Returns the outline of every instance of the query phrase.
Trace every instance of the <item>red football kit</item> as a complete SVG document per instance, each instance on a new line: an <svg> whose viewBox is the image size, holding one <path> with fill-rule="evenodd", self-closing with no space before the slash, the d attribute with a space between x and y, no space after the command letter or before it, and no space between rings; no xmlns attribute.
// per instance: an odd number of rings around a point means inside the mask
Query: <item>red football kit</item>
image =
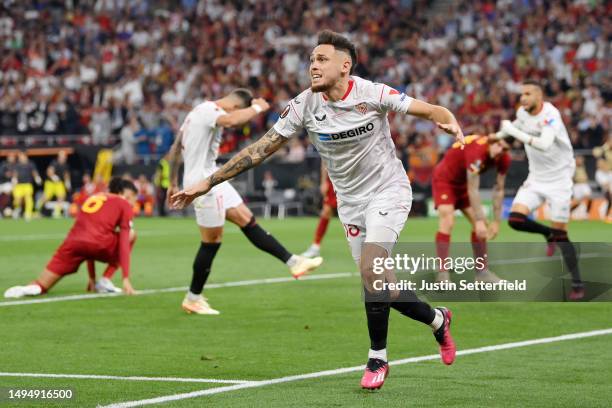
<svg viewBox="0 0 612 408"><path fill-rule="evenodd" d="M445 204L451 204L457 209L462 209L470 206L467 188L467 171L479 174L494 166L499 174L506 174L511 162L509 153L503 153L494 160L489 155L488 137L474 135L465 137L465 147L461 150L461 144L455 143L447 151L442 161L436 165L433 173L432 190L435 207Z"/></svg>
<svg viewBox="0 0 612 408"><path fill-rule="evenodd" d="M132 224L133 212L129 202L120 196L106 193L100 193L89 197L82 206L76 218L75 223L62 244L57 250L47 267L49 271L62 276L76 272L83 261L88 260L94 260L122 267L123 277L129 277L130 253L130 239L129 235Z"/></svg>

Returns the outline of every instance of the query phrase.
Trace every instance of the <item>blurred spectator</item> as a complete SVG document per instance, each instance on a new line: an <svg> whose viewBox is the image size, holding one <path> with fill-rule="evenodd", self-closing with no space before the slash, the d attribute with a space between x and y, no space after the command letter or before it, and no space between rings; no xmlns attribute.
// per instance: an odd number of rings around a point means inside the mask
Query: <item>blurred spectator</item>
<svg viewBox="0 0 612 408"><path fill-rule="evenodd" d="M15 166L13 176L14 181L13 198L13 217L17 218L21 215L22 203L24 207L23 213L26 220L32 219L34 204L34 188L33 184L42 185L42 180L33 162L30 161L25 151L18 152L18 160Z"/></svg>
<svg viewBox="0 0 612 408"><path fill-rule="evenodd" d="M153 184L147 179L146 175L141 174L135 182L134 182L136 186L138 191L137 200L135 211L135 215L140 215L142 210L147 217L153 215L154 203L155 201Z"/></svg>
<svg viewBox="0 0 612 408"><path fill-rule="evenodd" d="M584 161L584 157L580 156L575 157L576 166L573 181L574 181L572 202L571 207L571 211L573 211L583 204L585 204L585 215L583 218L587 219L592 202L591 198L592 192L589 183L588 175Z"/></svg>
<svg viewBox="0 0 612 408"><path fill-rule="evenodd" d="M0 217L5 216L9 216L12 214L12 210L10 201L13 188L13 179L16 163L16 156L14 153L10 153L2 164L0 164Z"/></svg>
<svg viewBox="0 0 612 408"><path fill-rule="evenodd" d="M123 163L130 165L134 164L136 159L136 149L135 147L137 143L136 134L139 129L139 125L137 117L135 115L131 115L129 121L121 130L119 135L120 139L120 143L113 153L113 160L114 164Z"/></svg>
<svg viewBox="0 0 612 408"><path fill-rule="evenodd" d="M289 144L288 151L285 157L285 161L291 163L299 163L303 161L305 157L306 150L300 138L295 137L290 139Z"/></svg>
<svg viewBox="0 0 612 408"><path fill-rule="evenodd" d="M264 174L262 182L262 186L264 190L264 194L267 200L271 200L270 199L274 193L278 184L277 180L274 177L271 171L270 170L266 170Z"/></svg>

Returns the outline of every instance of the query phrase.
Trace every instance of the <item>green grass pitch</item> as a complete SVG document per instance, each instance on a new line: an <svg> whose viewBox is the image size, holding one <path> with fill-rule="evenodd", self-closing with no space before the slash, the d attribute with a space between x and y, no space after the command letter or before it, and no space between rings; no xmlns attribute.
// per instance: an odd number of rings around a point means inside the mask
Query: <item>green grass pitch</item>
<svg viewBox="0 0 612 408"><path fill-rule="evenodd" d="M322 252L325 262L316 275L343 274L331 279L288 281L211 288L206 291L211 304L223 313L219 316L187 316L179 307L185 292L179 289L130 297L119 296L0 307L0 388L74 389L75 397L72 401L14 402L0 399L0 406L29 407L92 407L231 386L233 384L102 379L38 378L6 375L10 373L29 373L188 378L251 381L260 381L365 364L368 342L358 277L345 274L356 271L339 220L331 221ZM437 359L393 366L383 389L374 393L359 389L360 371L242 389L166 402L165 407L407 407L606 407L612 399L611 334L462 356L448 368ZM449 303L455 315L453 334L460 350L587 331L612 328L612 303L557 303ZM132 281L136 289L184 288L190 280L192 258L199 244L199 235L193 219L136 219L139 236L132 258ZM29 223L0 220L0 290L30 281L40 272L70 227L70 220L36 220ZM230 282L289 277L286 266L251 246L236 226L227 225L222 247L214 263L210 283ZM388 347L390 360L436 354L438 349L429 329L392 311ZM301 252L310 242L316 223L316 218L259 221L292 251ZM597 222L575 222L569 227L574 241L611 242L612 226ZM409 219L400 241L430 242L434 238L436 219ZM64 279L45 298L84 294L86 275L83 267L80 272ZM515 232L503 224L498 240L508 242L540 241L539 237ZM469 231L465 220L457 220L453 241L468 241Z"/></svg>

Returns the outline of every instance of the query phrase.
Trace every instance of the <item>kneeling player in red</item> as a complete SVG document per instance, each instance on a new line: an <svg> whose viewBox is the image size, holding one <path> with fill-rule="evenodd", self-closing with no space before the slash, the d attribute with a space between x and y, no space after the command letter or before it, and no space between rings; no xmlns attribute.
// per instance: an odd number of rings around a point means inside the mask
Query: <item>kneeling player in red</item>
<svg viewBox="0 0 612 408"><path fill-rule="evenodd" d="M119 265L123 273L123 289L126 294L135 294L129 279L130 247L131 228L133 215L132 208L135 201L137 190L132 182L114 177L109 186L110 193L102 193L91 196L86 200L76 218L75 223L62 244L58 249L37 280L25 286L17 286L9 288L3 295L8 298L18 298L26 296L37 296L45 293L53 287L63 276L74 273L78 270L81 263L87 260L94 260L114 265Z"/></svg>
<svg viewBox="0 0 612 408"><path fill-rule="evenodd" d="M455 143L446 153L443 159L436 167L434 171L432 185L434 203L439 215L439 228L435 239L438 258L444 259L448 257L451 233L454 223L454 213L456 209L461 210L472 226L471 240L475 258L482 257L486 254L486 241L495 238L498 233L504 192L505 177L511 161L510 156L507 152L508 145L492 137L473 135L465 138L466 144L462 150L460 143ZM491 167L495 167L497 172L496 182L493 191L493 205L494 219L487 229L486 219L481 203L479 191L480 175ZM476 281L498 282L499 278L485 267L476 271ZM440 270L435 281L441 282L450 280L450 274L448 270Z"/></svg>

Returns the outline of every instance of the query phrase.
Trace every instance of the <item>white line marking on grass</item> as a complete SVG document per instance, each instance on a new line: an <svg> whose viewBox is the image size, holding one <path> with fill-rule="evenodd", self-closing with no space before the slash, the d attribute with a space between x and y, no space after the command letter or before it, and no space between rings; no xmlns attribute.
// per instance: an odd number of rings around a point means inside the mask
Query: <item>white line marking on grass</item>
<svg viewBox="0 0 612 408"><path fill-rule="evenodd" d="M173 382L198 383L210 383L233 384L245 384L251 381L237 380L209 379L201 378L162 377L123 376L99 375L64 374L34 373L22 373L0 372L0 377L22 377L45 378L58 378L81 379L95 379L112 380L135 381Z"/></svg>
<svg viewBox="0 0 612 408"><path fill-rule="evenodd" d="M15 306L33 304L80 300L110 297L122 296L122 293L97 293L95 294L88 294L72 295L52 297L46 297L14 301L8 301L0 302L0 307ZM270 278L214 283L206 285L206 289L260 285L295 281L294 277L279 277L275 278ZM323 280L356 276L359 274L346 272L347 273L318 274L301 277L298 281L309 280ZM137 295L145 295L161 293L176 292L186 291L188 287L174 287L170 288L137 290Z"/></svg>
<svg viewBox="0 0 612 408"><path fill-rule="evenodd" d="M233 391L250 388L256 388L276 384L343 374L360 371L364 369L364 365L356 366L310 373L283 377L261 381L255 381L248 383L238 384L185 393L164 396L148 399L116 403L101 407L99 408L125 408L156 404L161 403L223 393ZM490 352L524 347L536 345L612 334L612 328L597 330L563 335L552 337L507 343L470 349L457 351L458 356ZM430 360L436 360L441 357L437 354L428 355L391 361L389 364L394 366Z"/></svg>

